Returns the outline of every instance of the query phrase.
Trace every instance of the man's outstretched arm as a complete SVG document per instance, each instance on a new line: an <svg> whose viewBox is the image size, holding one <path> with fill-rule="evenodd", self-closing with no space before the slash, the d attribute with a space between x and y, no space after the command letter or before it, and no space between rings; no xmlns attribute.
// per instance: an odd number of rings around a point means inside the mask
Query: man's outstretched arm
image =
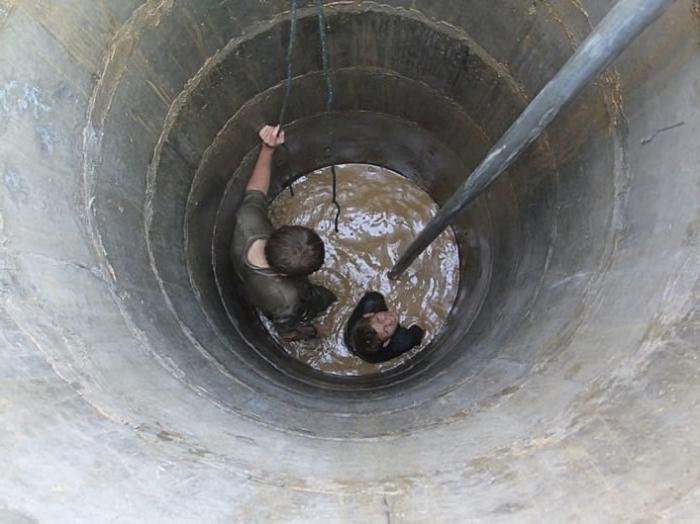
<svg viewBox="0 0 700 524"><path fill-rule="evenodd" d="M258 133L262 143L258 158L252 175L246 187L246 191L256 190L262 192L267 195L270 183L272 158L274 150L276 147L284 143L285 137L284 131L279 132L279 126L273 126L267 125Z"/></svg>

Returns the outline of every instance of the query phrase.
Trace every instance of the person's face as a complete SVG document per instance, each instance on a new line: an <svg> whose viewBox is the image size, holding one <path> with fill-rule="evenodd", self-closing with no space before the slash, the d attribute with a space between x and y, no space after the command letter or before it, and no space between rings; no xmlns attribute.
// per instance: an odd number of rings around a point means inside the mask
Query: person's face
<svg viewBox="0 0 700 524"><path fill-rule="evenodd" d="M375 313L371 318L370 323L371 327L378 333L379 339L383 342L387 342L395 333L398 327L399 321L398 315L396 313L388 311Z"/></svg>

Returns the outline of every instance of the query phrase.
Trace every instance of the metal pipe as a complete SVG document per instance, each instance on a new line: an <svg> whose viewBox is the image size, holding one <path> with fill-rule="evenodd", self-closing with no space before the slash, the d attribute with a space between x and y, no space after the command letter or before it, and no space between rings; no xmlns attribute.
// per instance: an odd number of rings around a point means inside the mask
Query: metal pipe
<svg viewBox="0 0 700 524"><path fill-rule="evenodd" d="M417 237L400 258L389 274L389 279L396 280L452 221L457 215L515 161L518 157L543 131L559 112L563 105L572 100L624 50L628 44L671 5L674 0L620 0L608 13L556 75L540 92L488 153L486 157Z"/></svg>

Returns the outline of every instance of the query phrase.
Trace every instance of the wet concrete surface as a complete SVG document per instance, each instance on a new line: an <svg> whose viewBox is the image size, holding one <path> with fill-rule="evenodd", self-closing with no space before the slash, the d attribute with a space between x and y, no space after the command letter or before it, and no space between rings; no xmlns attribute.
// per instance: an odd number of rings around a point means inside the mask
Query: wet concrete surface
<svg viewBox="0 0 700 524"><path fill-rule="evenodd" d="M287 191L282 192L270 205L270 216L276 227L286 224L302 225L316 230L325 242L326 258L323 268L311 277L312 282L328 287L336 293L338 300L319 321L333 329L331 336L322 340L282 344L293 357L322 372L345 376L373 374L391 369L404 363L428 345L441 330L452 308L459 286L459 253L452 229L445 231L399 282L392 282L386 277L389 270L414 237L436 212L437 206L428 194L403 176L380 167L360 164L337 165L338 201L342 209L337 234L334 228L335 208L332 203L332 186L330 168L321 169L294 182L294 197ZM384 294L389 309L399 312L401 324L407 327L415 323L427 331L422 344L404 355L383 364L370 364L353 355L343 343L343 332L346 322L360 298L370 289Z"/></svg>

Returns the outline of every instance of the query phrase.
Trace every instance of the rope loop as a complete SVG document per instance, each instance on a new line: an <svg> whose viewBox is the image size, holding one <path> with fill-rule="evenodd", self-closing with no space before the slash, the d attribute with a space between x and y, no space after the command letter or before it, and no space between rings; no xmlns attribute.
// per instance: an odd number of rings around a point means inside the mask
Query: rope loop
<svg viewBox="0 0 700 524"><path fill-rule="evenodd" d="M319 32L321 52L323 76L326 86L326 105L325 109L329 116L330 122L330 114L334 100L334 91L332 82L330 78L326 29L325 13L324 8L324 0L316 0L318 24L319 24ZM336 165L331 165L332 183L332 202L336 209L336 213L334 221L335 232L338 233L339 227L338 227L341 208L337 200L337 180ZM331 149L333 145L333 129L330 125L330 133Z"/></svg>
<svg viewBox="0 0 700 524"><path fill-rule="evenodd" d="M280 133L284 125L292 86L293 68L292 64L294 48L297 34L297 0L290 0L290 32L286 55L286 77L284 94L278 122ZM325 111L328 115L329 122L335 95L330 75L327 40L324 0L316 0L317 15L319 30L323 78L326 88L326 96ZM336 209L334 223L335 233L339 231L339 219L341 212L341 207L337 200L337 178L336 165L331 165L332 181L332 202ZM287 155L288 173L288 183L290 194L294 197L291 163L291 154L287 146L282 145ZM333 133L332 126L330 126L330 134L331 150L333 145Z"/></svg>

